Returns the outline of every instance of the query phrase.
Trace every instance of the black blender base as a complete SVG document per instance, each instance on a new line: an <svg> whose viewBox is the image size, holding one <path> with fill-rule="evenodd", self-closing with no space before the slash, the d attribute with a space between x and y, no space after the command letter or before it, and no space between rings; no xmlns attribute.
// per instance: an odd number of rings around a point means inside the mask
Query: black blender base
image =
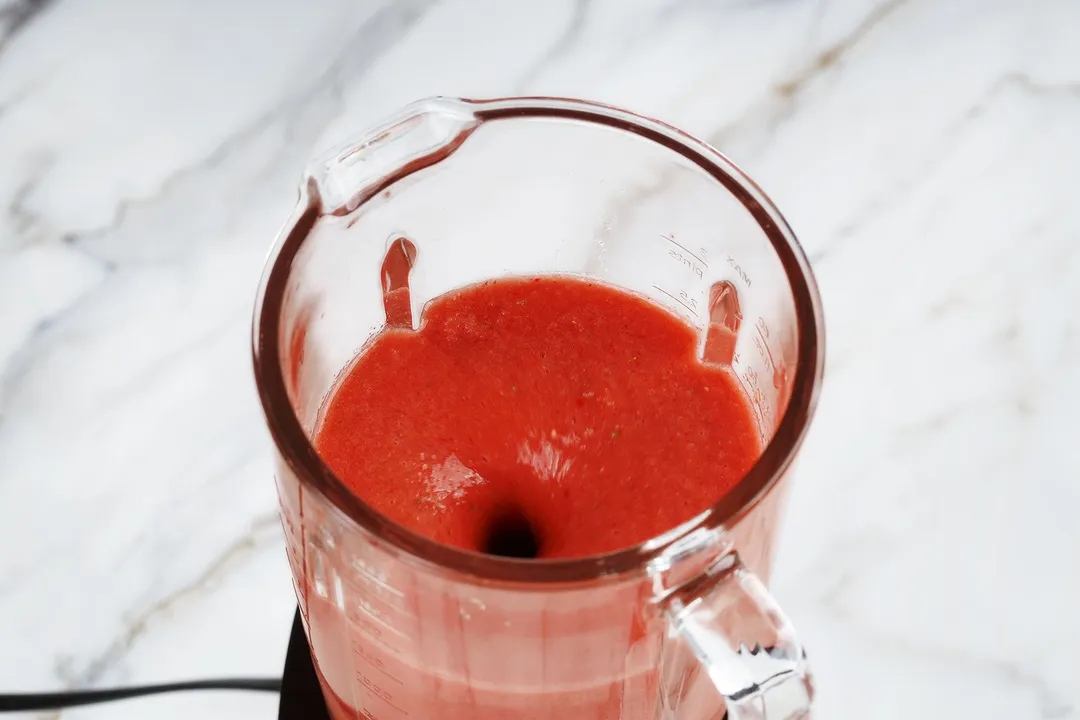
<svg viewBox="0 0 1080 720"><path fill-rule="evenodd" d="M295 615L288 647L280 696L279 720L330 720L322 694L302 624L299 609Z"/></svg>

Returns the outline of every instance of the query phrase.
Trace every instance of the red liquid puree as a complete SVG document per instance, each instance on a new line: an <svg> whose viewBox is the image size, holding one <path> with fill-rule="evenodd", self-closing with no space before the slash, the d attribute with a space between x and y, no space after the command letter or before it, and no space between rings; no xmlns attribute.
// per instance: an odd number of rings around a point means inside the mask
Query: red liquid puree
<svg viewBox="0 0 1080 720"><path fill-rule="evenodd" d="M727 368L703 363L698 356L696 331L649 300L598 284L563 277L494 280L443 295L425 306L420 330L389 328L375 338L344 375L324 411L315 444L328 465L359 496L387 517L429 538L467 550L526 557L565 558L604 553L635 545L674 527L706 509L740 481L761 453L757 429L748 400Z"/></svg>

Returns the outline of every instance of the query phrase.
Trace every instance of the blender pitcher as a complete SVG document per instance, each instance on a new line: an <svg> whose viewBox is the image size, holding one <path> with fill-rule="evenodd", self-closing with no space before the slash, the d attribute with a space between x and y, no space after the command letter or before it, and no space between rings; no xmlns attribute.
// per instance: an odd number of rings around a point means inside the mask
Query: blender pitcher
<svg viewBox="0 0 1080 720"><path fill-rule="evenodd" d="M720 720L787 720L808 716L813 688L803 649L766 586L791 465L810 422L821 382L824 354L820 301L806 258L781 215L756 185L717 151L669 126L617 109L576 100L527 98L474 101L440 98L415 103L380 128L308 167L297 208L272 251L257 299L254 327L255 375L277 454L276 480L299 608L327 703L335 720ZM488 556L444 546L394 524L350 492L320 459L311 443L326 396L362 346L387 323L383 291L404 290L411 301L392 324L419 324L423 303L454 289L493 277L562 273L588 277L649 297L699 329L704 359L730 366L751 401L765 451L739 485L699 516L643 544L601 556L547 561ZM392 268L405 264L408 284ZM400 391L409 393L411 378L402 377Z"/></svg>

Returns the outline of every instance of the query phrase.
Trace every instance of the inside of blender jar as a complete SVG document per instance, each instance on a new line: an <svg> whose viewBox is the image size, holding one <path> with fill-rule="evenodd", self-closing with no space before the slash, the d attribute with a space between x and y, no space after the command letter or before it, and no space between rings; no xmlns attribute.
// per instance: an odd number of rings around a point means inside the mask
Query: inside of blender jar
<svg viewBox="0 0 1080 720"><path fill-rule="evenodd" d="M687 217L682 205L701 205L700 173L678 167L665 192L641 193L634 209L602 218L593 235L536 271L526 262L503 274L486 269L478 275L502 280L447 284L449 232L439 232L445 214L408 236L392 232L383 243L365 243L363 253L382 252L361 262L335 263L333 254L312 250L308 259L359 291L347 310L351 326L372 328L360 344L321 327L321 337L307 347L334 357L333 381L293 399L324 460L356 495L400 524L439 541L473 551L517 557L573 557L618 551L681 524L711 505L742 476L759 455L780 413L770 401L782 363L771 362L773 384L754 365L782 355L750 290L753 265L730 253L720 257L694 234L709 220L722 224L734 238L761 233L743 207L726 207L732 217L698 218L648 238L643 250L627 239L639 224L672 228L671 214ZM348 215L320 218L341 236L377 216L412 191L407 182ZM504 298L514 277L544 280L533 292L560 290L578 294L559 312L548 296ZM489 156L522 145L516 140L486 142L479 132L463 146ZM512 163L490 170L489 184L511 186L506 167L521 170ZM507 189L507 205L542 185L526 183L526 191ZM626 282L617 273L650 273L650 283ZM575 322L580 333L574 354L565 342ZM623 179L648 190L655 177L633 177ZM725 400L711 407L681 392ZM410 357L410 362L390 370L390 355ZM649 522L634 520L635 508L648 508ZM654 324L660 329L649 339L639 331ZM538 204L558 207L558 192ZM423 226L423 216L413 214L409 224ZM487 426L473 416L499 419ZM469 256L487 264L491 254ZM589 415L589 403L606 402ZM383 415L405 418L396 426ZM685 487L709 488L698 495ZM598 265L615 273L593 272ZM535 377L556 378L547 385Z"/></svg>
<svg viewBox="0 0 1080 720"><path fill-rule="evenodd" d="M711 294L716 323L709 327L702 356L697 329L648 298L580 277L538 274L484 281L429 300L413 327L408 274L423 258L423 249L403 237L392 240L380 269L386 325L351 362L324 403L314 440L321 457L352 492L392 520L424 536L465 550L521 558L557 559L598 555L640 544L704 512L741 479L761 454L761 445L751 404L730 368L738 319L737 301L728 286L720 285Z"/></svg>

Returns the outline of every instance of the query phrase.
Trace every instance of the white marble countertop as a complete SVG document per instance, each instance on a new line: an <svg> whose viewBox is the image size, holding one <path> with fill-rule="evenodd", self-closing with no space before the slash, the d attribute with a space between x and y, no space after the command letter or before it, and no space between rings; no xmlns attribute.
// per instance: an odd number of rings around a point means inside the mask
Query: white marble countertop
<svg viewBox="0 0 1080 720"><path fill-rule="evenodd" d="M280 673L293 605L265 437L247 359L250 308L264 253L294 201L294 182L313 149L369 124L407 101L430 95L562 94L589 97L660 117L715 143L758 179L790 219L815 264L824 297L829 335L829 377L816 425L805 448L773 585L811 647L819 683L819 718L1080 719L1080 24L1076 0L581 0L577 2L411 1L0 0L0 606L0 692ZM54 718L273 718L277 699L240 693L169 696L47 715Z"/></svg>

